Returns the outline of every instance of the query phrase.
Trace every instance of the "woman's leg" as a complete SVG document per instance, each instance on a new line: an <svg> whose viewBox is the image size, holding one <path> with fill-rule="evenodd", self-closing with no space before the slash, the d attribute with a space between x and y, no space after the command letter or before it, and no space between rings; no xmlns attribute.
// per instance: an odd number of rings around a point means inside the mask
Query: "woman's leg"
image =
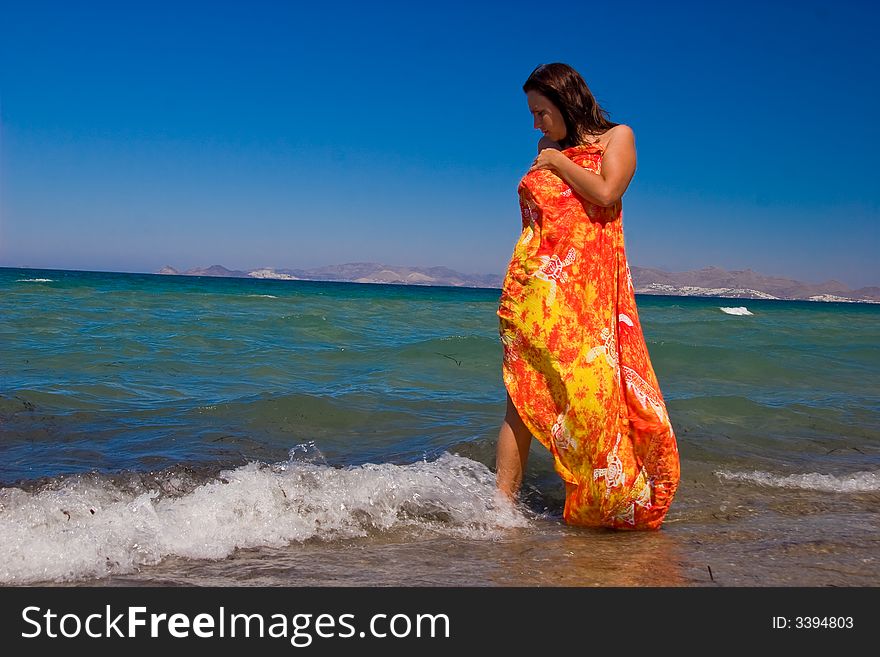
<svg viewBox="0 0 880 657"><path fill-rule="evenodd" d="M522 421L508 393L506 413L499 432L496 456L496 483L498 490L512 500L515 499L521 485L528 457L532 436Z"/></svg>

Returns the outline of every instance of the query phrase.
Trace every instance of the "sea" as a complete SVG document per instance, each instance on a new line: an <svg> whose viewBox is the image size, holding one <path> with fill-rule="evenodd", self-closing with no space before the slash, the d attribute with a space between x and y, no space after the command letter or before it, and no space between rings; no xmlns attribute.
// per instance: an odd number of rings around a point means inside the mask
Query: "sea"
<svg viewBox="0 0 880 657"><path fill-rule="evenodd" d="M418 286L4 268L0 270L0 586L443 586L592 587L879 586L880 574L880 304L639 295L637 299L644 334L678 440L683 478L667 520L658 532L623 532L567 526L562 519L564 488L545 449L534 441L519 504L503 505L494 490L495 445L505 408L497 316L499 289Z"/></svg>

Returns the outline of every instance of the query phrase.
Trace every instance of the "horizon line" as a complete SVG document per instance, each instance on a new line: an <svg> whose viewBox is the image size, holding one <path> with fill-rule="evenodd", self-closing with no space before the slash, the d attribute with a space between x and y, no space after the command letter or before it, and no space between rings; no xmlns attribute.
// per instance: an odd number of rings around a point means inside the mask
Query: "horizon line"
<svg viewBox="0 0 880 657"><path fill-rule="evenodd" d="M849 287L849 285L835 278L831 278L815 283L792 278L783 275L769 274L754 270L749 267L744 269L727 269L713 265L706 265L701 268L675 271L658 267L631 265L631 268L648 269L670 274L682 274L702 271L708 269L715 269L729 273L750 272L763 276L774 278L780 278L798 283L813 285L821 285L831 283L836 283ZM373 261L352 261L348 262L327 264L309 268L302 268L303 272L321 268L354 264L372 264L393 267L404 267L412 269L443 268L460 274L482 276L498 276L503 279L505 274L472 272L463 272L445 265L413 265L391 264ZM157 271L140 271L109 269L68 269L56 267L47 267L0 265L0 269L24 269L48 271L62 271L92 273L114 273L159 275L168 276ZM249 272L264 269L276 271L280 269L295 269L290 267L261 266L245 269L230 269L224 265L215 263L207 266L190 267L187 271L194 269L206 269L212 267L221 267L230 271L244 271ZM851 292L866 288L880 287L880 283L875 283L852 288ZM178 271L178 275L191 275L179 270L171 265L166 264L162 267L169 267Z"/></svg>

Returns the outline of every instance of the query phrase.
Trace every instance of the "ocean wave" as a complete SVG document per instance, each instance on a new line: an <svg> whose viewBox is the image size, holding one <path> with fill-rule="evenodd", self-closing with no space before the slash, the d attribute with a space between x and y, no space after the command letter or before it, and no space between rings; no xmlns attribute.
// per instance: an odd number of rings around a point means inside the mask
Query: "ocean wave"
<svg viewBox="0 0 880 657"><path fill-rule="evenodd" d="M714 472L721 479L751 483L762 486L845 493L872 492L880 491L880 473L864 471L842 476L838 476L816 473L781 475L761 471L743 472L722 471Z"/></svg>
<svg viewBox="0 0 880 657"><path fill-rule="evenodd" d="M254 298L274 298L272 299L279 298L275 295L263 294L248 294L247 297Z"/></svg>
<svg viewBox="0 0 880 657"><path fill-rule="evenodd" d="M42 278L32 278L28 279L17 279L16 282L54 282L54 279Z"/></svg>
<svg viewBox="0 0 880 657"><path fill-rule="evenodd" d="M299 445L285 462L270 465L255 462L193 482L191 470L171 471L146 486L131 486L104 474L59 478L32 490L12 487L0 489L0 584L80 580L133 571L171 556L198 559L221 559L241 548L278 547L311 539L333 541L373 535L396 530L424 531L475 539L499 537L505 529L528 526L529 521L520 510L502 501L495 490L494 476L484 464L446 453L434 461L406 465L374 464L337 469L316 461L314 448Z"/></svg>
<svg viewBox="0 0 880 657"><path fill-rule="evenodd" d="M738 307L720 307L720 310L726 314L743 316L748 315L754 315L746 307L742 306Z"/></svg>

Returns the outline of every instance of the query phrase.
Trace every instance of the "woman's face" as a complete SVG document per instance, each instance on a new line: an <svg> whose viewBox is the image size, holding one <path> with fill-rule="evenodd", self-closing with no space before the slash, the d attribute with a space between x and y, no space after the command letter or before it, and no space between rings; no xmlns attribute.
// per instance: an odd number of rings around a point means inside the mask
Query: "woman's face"
<svg viewBox="0 0 880 657"><path fill-rule="evenodd" d="M543 95L536 91L532 90L527 92L527 99L530 110L534 118L534 128L541 130L543 134L557 143L566 138L567 133L565 123L561 113L553 103Z"/></svg>

